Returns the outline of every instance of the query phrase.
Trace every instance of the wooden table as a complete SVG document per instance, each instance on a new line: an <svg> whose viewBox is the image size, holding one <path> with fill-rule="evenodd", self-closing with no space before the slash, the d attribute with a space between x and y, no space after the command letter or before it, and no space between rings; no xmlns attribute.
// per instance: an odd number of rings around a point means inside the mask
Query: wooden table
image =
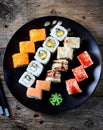
<svg viewBox="0 0 103 130"><path fill-rule="evenodd" d="M102 56L103 54L103 1L101 0L94 0L90 1L82 0L77 1L75 0L1 0L0 3L0 53L3 55L6 47L10 39L17 29L19 29L22 25L31 20L42 16L51 16L53 15L66 17L74 20L78 22L87 28L95 38L98 44L101 51ZM30 110L17 101L12 95L8 89L5 83L2 70L2 63L0 63L0 76L1 74L2 81L6 96L8 100L12 116L13 117L9 118L4 116L0 116L0 130L39 130L43 129L48 130L84 130L103 130L103 73L100 80L100 81L96 90L93 94L89 99L89 100L79 107L75 109L58 114L54 115L49 115Z"/></svg>

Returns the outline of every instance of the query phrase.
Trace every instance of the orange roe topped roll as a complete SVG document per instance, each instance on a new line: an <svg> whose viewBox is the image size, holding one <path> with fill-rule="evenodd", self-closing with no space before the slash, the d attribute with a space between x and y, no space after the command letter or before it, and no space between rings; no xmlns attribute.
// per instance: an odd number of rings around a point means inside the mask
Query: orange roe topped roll
<svg viewBox="0 0 103 130"><path fill-rule="evenodd" d="M44 28L40 29L33 29L29 31L30 41L34 42L41 41L45 40L46 38L46 32Z"/></svg>
<svg viewBox="0 0 103 130"><path fill-rule="evenodd" d="M22 52L27 53L35 53L35 46L34 42L30 41L22 41L20 42L19 43L19 48L21 53L24 53Z"/></svg>
<svg viewBox="0 0 103 130"><path fill-rule="evenodd" d="M16 53L12 55L13 63L13 67L15 68L20 67L26 65L30 64L29 63L29 57L27 53Z"/></svg>

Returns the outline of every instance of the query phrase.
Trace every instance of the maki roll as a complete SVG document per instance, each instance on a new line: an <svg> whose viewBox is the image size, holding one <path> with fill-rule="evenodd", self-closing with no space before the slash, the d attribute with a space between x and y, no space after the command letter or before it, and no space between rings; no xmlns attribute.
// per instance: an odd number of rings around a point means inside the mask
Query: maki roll
<svg viewBox="0 0 103 130"><path fill-rule="evenodd" d="M18 82L22 85L26 87L31 87L35 81L36 77L35 79L35 76L34 76L28 72L24 72L20 78Z"/></svg>
<svg viewBox="0 0 103 130"><path fill-rule="evenodd" d="M77 56L77 57L79 61L83 66L85 68L86 68L92 65L93 63L93 62L90 56L87 51L85 51L83 52Z"/></svg>
<svg viewBox="0 0 103 130"><path fill-rule="evenodd" d="M26 94L28 98L34 98L38 100L41 100L42 98L42 90L39 88L37 88L29 87L27 90Z"/></svg>
<svg viewBox="0 0 103 130"><path fill-rule="evenodd" d="M76 49L80 48L80 38L78 37L66 37L64 40L64 47L66 48L70 47Z"/></svg>
<svg viewBox="0 0 103 130"><path fill-rule="evenodd" d="M83 81L83 80L88 78L88 76L83 66L81 65L77 67L72 69L73 75L74 73L75 78L77 81L78 82Z"/></svg>
<svg viewBox="0 0 103 130"><path fill-rule="evenodd" d="M68 33L66 29L62 26L57 24L58 25L55 25L50 34L52 36L58 40L61 41L63 41L65 37L66 37Z"/></svg>
<svg viewBox="0 0 103 130"><path fill-rule="evenodd" d="M27 71L31 73L37 77L39 77L42 72L44 67L43 66L42 64L37 61L33 60L34 61L31 61L27 68Z"/></svg>
<svg viewBox="0 0 103 130"><path fill-rule="evenodd" d="M65 59L61 59L59 60L54 60L52 66L52 70L62 71L67 72L68 70L68 61Z"/></svg>
<svg viewBox="0 0 103 130"><path fill-rule="evenodd" d="M73 49L69 47L68 48L62 47L58 47L57 50L57 59L61 59L65 58L70 59L72 60L73 58Z"/></svg>
<svg viewBox="0 0 103 130"><path fill-rule="evenodd" d="M35 46L34 42L30 41L23 41L19 42L19 49L22 54L22 52L27 53L35 53Z"/></svg>
<svg viewBox="0 0 103 130"><path fill-rule="evenodd" d="M43 64L47 64L48 63L51 56L50 52L44 48L43 47L39 47L34 57L36 60Z"/></svg>
<svg viewBox="0 0 103 130"><path fill-rule="evenodd" d="M56 50L59 44L59 41L54 38L49 36L50 37L46 37L48 38L44 41L43 46L45 48L51 52L52 53L54 53Z"/></svg>
<svg viewBox="0 0 103 130"><path fill-rule="evenodd" d="M46 38L46 32L45 28L40 28L42 29L32 29L29 31L30 41L34 42L41 41L45 40Z"/></svg>
<svg viewBox="0 0 103 130"><path fill-rule="evenodd" d="M66 88L69 95L76 94L77 93L81 93L82 91L79 86L75 78L70 79L65 81L66 85Z"/></svg>
<svg viewBox="0 0 103 130"><path fill-rule="evenodd" d="M57 82L61 82L61 73L59 71L53 70L48 70L46 74L46 80L45 78L46 81Z"/></svg>
<svg viewBox="0 0 103 130"><path fill-rule="evenodd" d="M40 88L45 91L50 91L51 86L51 82L50 81L38 80L37 79L35 88Z"/></svg>
<svg viewBox="0 0 103 130"><path fill-rule="evenodd" d="M16 53L12 55L13 63L13 67L15 68L24 66L29 64L29 57L27 53Z"/></svg>

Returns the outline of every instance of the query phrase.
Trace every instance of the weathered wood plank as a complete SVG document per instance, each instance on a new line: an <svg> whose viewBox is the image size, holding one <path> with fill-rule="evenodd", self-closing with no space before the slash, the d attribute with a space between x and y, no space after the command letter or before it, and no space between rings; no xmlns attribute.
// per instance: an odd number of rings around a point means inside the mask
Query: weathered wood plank
<svg viewBox="0 0 103 130"><path fill-rule="evenodd" d="M17 29L18 29L25 23L32 19L43 16L52 15L56 15L63 16L69 18L70 18L79 22L84 26L92 33L96 40L97 40L98 44L103 45L102 41L103 41L102 35L103 29L103 25L102 23L103 19L101 11L102 13L103 11L103 6L102 8L103 2L101 1L96 1L95 4L92 5L93 2L89 1L85 2L80 0L80 2L68 1L66 0L65 2L61 0L59 1L52 0L54 1L46 0L42 3L42 0L35 1L31 0L30 1L26 0L25 2L21 1L14 1L8 0L12 3L9 5L8 3L4 2L4 5L9 7L8 8L7 7L8 11L12 4L13 6L14 4L14 9L12 6L12 9L13 10L12 15L10 11L8 13L7 10L4 8L2 7L3 10L2 13L6 13L5 16L1 15L1 20L0 18L1 23L0 28L1 28L0 35L0 43L4 42L1 44L0 45L1 48L6 46L11 37ZM8 16L7 18L4 17Z"/></svg>
<svg viewBox="0 0 103 130"><path fill-rule="evenodd" d="M102 125L103 120L103 116L102 115L103 111L102 106L103 106L103 102L102 98L98 98L92 97L91 98L79 107L73 110L67 111L68 112L63 112L59 114L53 115L49 115L36 112L28 109L18 102L13 98L9 98L9 103L12 107L11 106L12 118L9 119L5 117L6 118L2 117L0 119L0 126L5 128L10 126L11 123L13 127L14 126L18 126L22 128L27 128L31 130L31 128L41 129L52 129L53 127L53 130L55 129L60 130L58 129L63 130L68 129L68 130L73 128L76 130L88 129L92 130L93 129L102 130L103 128L103 123ZM5 125L4 127L2 124L3 122ZM27 118L24 118L25 117Z"/></svg>
<svg viewBox="0 0 103 130"><path fill-rule="evenodd" d="M81 24L89 30L96 40L100 48L103 57L103 18L102 14L103 10L103 1L101 0L95 1L97 0L88 1L78 0L80 1L72 0L58 0L60 1L54 0L24 0L1 0L0 3L0 50L1 54L4 54L4 49L7 45L10 39L17 29L18 29L24 24L29 21L38 17L45 16L53 16L51 15L61 16L73 19ZM55 115L48 115L36 112L29 109L25 107L14 98L8 89L4 81L3 75L1 67L0 68L0 74L4 88L6 96L8 100L10 108L12 114L12 118L8 118L3 116L0 116L0 130L35 130L43 129L48 130L84 130L103 130L103 108L102 110L103 102L103 98L102 100L103 94L102 95L103 88L103 72L99 83L97 88L94 93L89 99L89 100L79 107L73 110L65 112ZM2 65L1 61L0 63L0 67ZM103 62L102 65L103 67Z"/></svg>

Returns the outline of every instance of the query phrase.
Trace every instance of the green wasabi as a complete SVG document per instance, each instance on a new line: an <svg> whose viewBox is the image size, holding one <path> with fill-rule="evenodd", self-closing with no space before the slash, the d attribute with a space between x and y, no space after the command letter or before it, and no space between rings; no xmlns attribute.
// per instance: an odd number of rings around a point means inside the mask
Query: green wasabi
<svg viewBox="0 0 103 130"><path fill-rule="evenodd" d="M53 106L60 106L61 102L62 104L63 99L61 94L59 93L55 93L50 95L52 96L49 98L50 105L51 103L52 105Z"/></svg>

